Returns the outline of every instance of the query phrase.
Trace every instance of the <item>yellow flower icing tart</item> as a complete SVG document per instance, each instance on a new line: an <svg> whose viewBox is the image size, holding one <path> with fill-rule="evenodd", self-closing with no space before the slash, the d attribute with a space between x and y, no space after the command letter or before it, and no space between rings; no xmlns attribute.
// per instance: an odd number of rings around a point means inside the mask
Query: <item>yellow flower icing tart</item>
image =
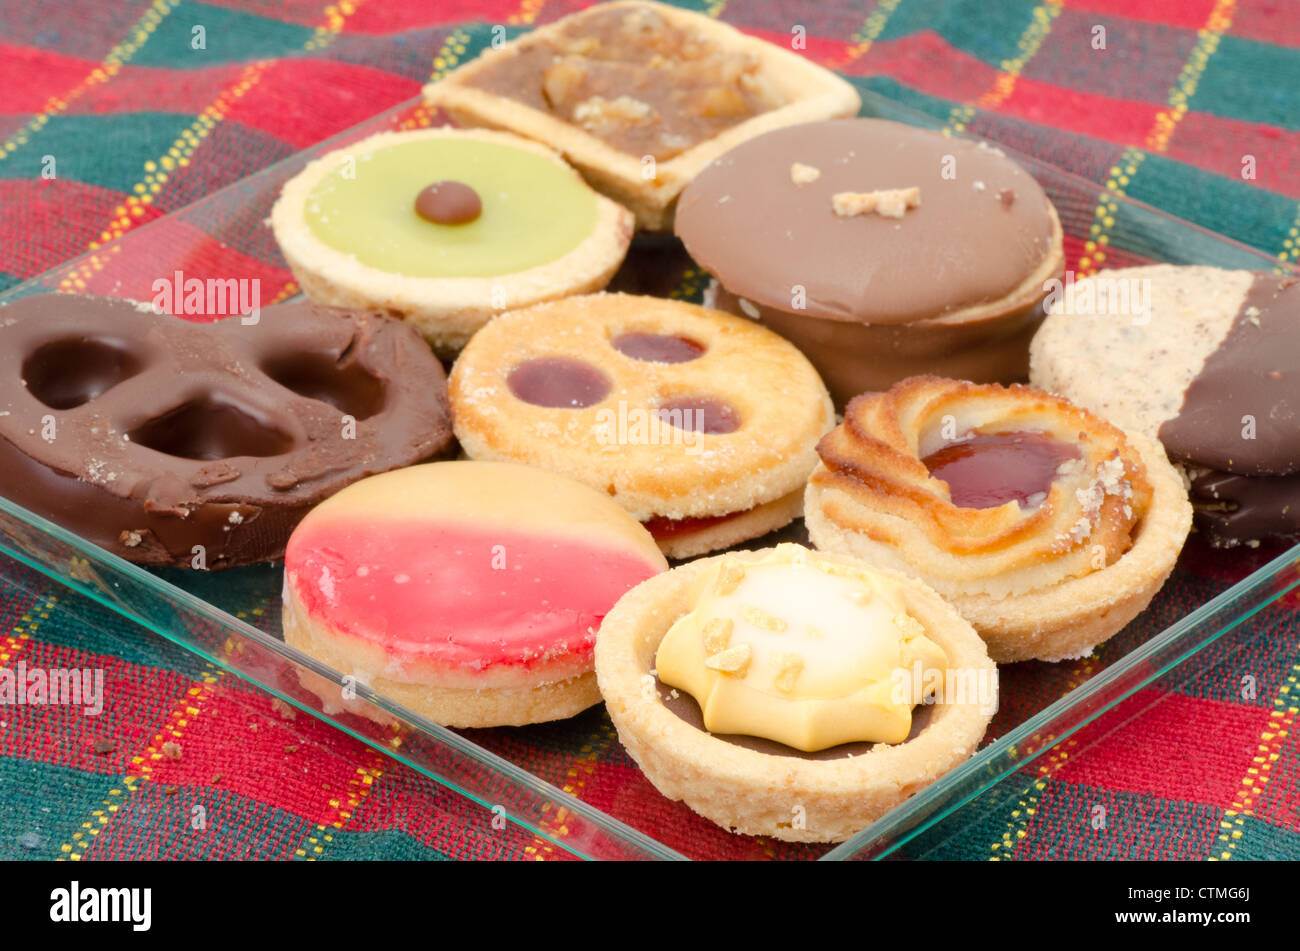
<svg viewBox="0 0 1300 951"><path fill-rule="evenodd" d="M880 394L859 396L849 403L843 423L819 443L820 462L809 481L805 502L809 536L819 549L846 553L920 578L949 600L980 632L994 661L1058 660L1086 655L1143 610L1170 574L1191 526L1191 511L1183 481L1154 439L1120 430L1060 398L1022 386L979 385L930 377L913 377Z"/></svg>
<svg viewBox="0 0 1300 951"><path fill-rule="evenodd" d="M639 1L602 4L560 19L480 57L424 88L425 97L463 125L502 127L545 143L562 152L597 188L635 211L639 226L650 231L671 230L674 199L691 178L721 153L762 132L811 120L852 115L860 109L859 95L847 81L792 50L746 35L715 18L668 5Z"/></svg>
<svg viewBox="0 0 1300 951"><path fill-rule="evenodd" d="M327 304L384 310L412 322L443 357L455 353L490 317L507 309L604 288L623 260L634 225L629 211L591 190L577 173L545 146L502 132L437 128L379 134L316 159L286 184L270 215L275 237L300 286L311 299Z"/></svg>
<svg viewBox="0 0 1300 951"><path fill-rule="evenodd" d="M917 580L850 559L784 543L772 549L725 554L691 562L642 583L622 597L601 625L594 654L598 684L622 743L657 789L729 830L793 841L841 842L968 758L976 749L998 704L996 670L975 630L933 590Z"/></svg>
<svg viewBox="0 0 1300 951"><path fill-rule="evenodd" d="M455 433L469 458L520 462L567 475L605 493L646 526L669 557L684 558L733 545L785 526L801 513L803 486L816 461L815 444L835 423L830 398L813 367L789 342L753 322L679 301L619 294L600 294L569 298L502 315L478 332L457 360L449 381Z"/></svg>

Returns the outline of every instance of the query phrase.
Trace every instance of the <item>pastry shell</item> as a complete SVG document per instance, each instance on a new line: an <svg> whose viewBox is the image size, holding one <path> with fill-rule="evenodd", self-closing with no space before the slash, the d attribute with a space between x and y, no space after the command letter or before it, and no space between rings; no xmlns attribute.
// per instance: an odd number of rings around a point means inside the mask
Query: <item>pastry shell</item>
<svg viewBox="0 0 1300 951"><path fill-rule="evenodd" d="M605 12L622 8L649 8L673 26L701 34L728 52L747 53L757 58L761 70L788 98L785 104L745 120L665 161L656 163L653 177L647 179L642 157L619 150L579 126L509 98L467 85L472 78L496 59L555 35L572 17L541 28L499 50L486 50L479 58L424 88L424 96L430 103L448 112L458 124L506 129L547 144L561 152L599 190L633 211L640 230L667 231L672 229L674 203L679 193L707 164L740 143L775 128L822 119L856 115L861 100L851 84L794 52L747 35L713 18L669 5L639 2L603 4L593 9Z"/></svg>
<svg viewBox="0 0 1300 951"><path fill-rule="evenodd" d="M656 649L672 624L690 609L690 589L695 579L719 557L756 560L769 552L752 550L697 560L647 580L624 595L603 621L595 647L595 668L599 687L623 745L658 791L731 831L800 842L842 842L961 763L976 751L994 711L979 702L934 704L930 722L916 737L895 746L880 744L858 757L818 760L756 752L715 737L686 723L659 702L652 678ZM975 630L931 588L905 575L883 571L902 586L909 613L926 626L928 636L946 651L950 668L994 679L997 672ZM860 561L826 554L828 560L860 566Z"/></svg>
<svg viewBox="0 0 1300 951"><path fill-rule="evenodd" d="M402 318L415 326L443 359L453 356L479 328L502 310L604 289L624 259L633 231L633 216L623 207L599 194L593 231L574 248L555 260L518 272L488 277L415 277L376 268L321 241L306 222L303 211L313 188L348 156L409 141L447 137L473 138L530 152L563 166L563 160L546 146L500 131L435 128L381 133L317 158L285 185L272 210L270 220L276 239L299 285L311 300L333 306L380 310Z"/></svg>
<svg viewBox="0 0 1300 951"><path fill-rule="evenodd" d="M1159 443L1130 431L1124 436L1140 458L1153 493L1131 548L1112 564L1090 573L1055 584L996 598L986 594L947 593L948 601L970 621L987 644L990 655L998 664L1026 660L1057 661L1082 657L1123 628L1147 606L1171 574L1191 526L1192 511L1181 475L1168 461ZM805 498L805 521L816 548L847 553L875 565L884 565L917 575L887 544L839 526L825 513L826 500L839 490L817 481L826 468L821 462L811 477Z"/></svg>

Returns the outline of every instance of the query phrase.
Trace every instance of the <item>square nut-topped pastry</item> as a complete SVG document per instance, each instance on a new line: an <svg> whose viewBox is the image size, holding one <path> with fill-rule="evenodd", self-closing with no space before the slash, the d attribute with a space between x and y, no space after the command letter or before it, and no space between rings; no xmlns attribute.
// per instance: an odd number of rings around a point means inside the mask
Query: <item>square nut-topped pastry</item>
<svg viewBox="0 0 1300 951"><path fill-rule="evenodd" d="M615 2L568 16L481 57L425 88L425 97L462 125L502 128L548 144L562 153L595 187L635 211L639 229L656 231L671 230L675 198L704 166L735 145L775 128L807 121L856 114L861 101L851 85L796 53L746 35L707 16L652 2Z"/></svg>

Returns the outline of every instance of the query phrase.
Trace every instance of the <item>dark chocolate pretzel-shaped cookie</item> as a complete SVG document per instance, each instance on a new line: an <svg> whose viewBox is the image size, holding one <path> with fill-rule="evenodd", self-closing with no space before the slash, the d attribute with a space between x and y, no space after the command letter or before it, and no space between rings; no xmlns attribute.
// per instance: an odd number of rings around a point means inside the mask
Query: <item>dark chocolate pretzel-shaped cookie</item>
<svg viewBox="0 0 1300 951"><path fill-rule="evenodd" d="M447 447L452 437L443 369L416 331L389 316L325 309L304 301L266 307L255 323L236 316L212 323L190 323L123 299L39 294L0 308L0 494L123 557L141 563L221 568L279 558L293 528L313 505L359 478L430 458Z"/></svg>

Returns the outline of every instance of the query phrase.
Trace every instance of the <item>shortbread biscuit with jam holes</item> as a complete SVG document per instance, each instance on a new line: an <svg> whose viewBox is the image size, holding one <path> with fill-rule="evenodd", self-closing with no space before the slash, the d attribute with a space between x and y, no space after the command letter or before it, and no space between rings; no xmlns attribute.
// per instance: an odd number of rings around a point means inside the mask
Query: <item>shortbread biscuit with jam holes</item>
<svg viewBox="0 0 1300 951"><path fill-rule="evenodd" d="M815 443L835 423L829 396L812 366L789 342L755 323L684 302L619 294L599 294L563 300L505 314L480 331L462 353L450 377L455 433L469 458L515 461L565 474L608 494L649 529L669 557L684 558L733 545L783 527L800 514L803 484L816 462Z"/></svg>

